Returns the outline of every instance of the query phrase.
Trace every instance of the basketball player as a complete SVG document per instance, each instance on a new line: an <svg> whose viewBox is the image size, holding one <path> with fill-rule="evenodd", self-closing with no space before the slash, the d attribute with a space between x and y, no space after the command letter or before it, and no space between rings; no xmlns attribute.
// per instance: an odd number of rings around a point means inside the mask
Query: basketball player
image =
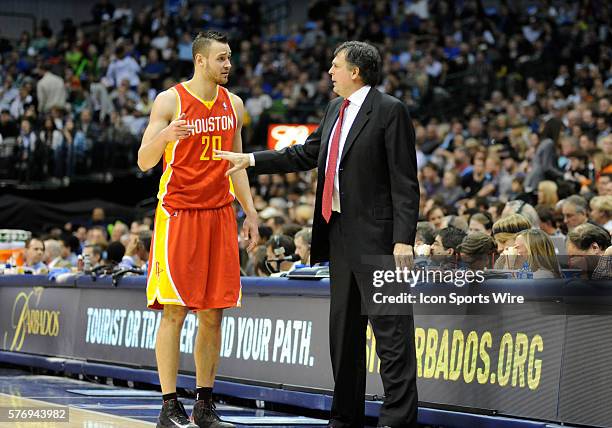
<svg viewBox="0 0 612 428"><path fill-rule="evenodd" d="M159 94L155 100L138 155L138 165L143 172L154 167L163 156L164 171L160 181L153 239L151 246L147 284L148 308L164 309L156 340L156 356L164 403L156 427L231 428L232 424L221 421L214 408L212 389L219 359L222 312L224 308L239 306L241 295L239 267L237 226L232 204L237 197L247 216L243 225L243 239L248 240L250 249L258 242L258 218L254 208L247 177L244 170L225 178L228 163L213 155L213 148L242 152L241 130L244 108L242 100L223 87L228 81L231 52L226 37L220 33L209 31L197 35L192 46L194 73L192 80L181 83ZM197 312L198 328L194 351L197 394L191 422L176 395L176 381L179 363L179 339L183 322L189 310Z"/></svg>

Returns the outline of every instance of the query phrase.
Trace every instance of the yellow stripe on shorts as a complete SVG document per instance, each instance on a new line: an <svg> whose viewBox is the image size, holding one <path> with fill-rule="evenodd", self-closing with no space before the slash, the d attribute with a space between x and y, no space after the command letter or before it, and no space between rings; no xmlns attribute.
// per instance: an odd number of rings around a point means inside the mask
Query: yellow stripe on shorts
<svg viewBox="0 0 612 428"><path fill-rule="evenodd" d="M151 266L149 266L149 271L147 285L147 297L148 305L152 305L156 299L161 304L185 305L178 292L174 284L170 270L168 260L169 225L171 218L160 202L157 208L155 217L153 254Z"/></svg>

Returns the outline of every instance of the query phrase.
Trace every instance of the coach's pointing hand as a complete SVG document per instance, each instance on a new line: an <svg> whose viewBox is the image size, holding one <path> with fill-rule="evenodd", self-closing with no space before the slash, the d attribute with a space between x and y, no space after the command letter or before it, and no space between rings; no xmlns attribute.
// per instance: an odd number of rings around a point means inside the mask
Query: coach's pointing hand
<svg viewBox="0 0 612 428"><path fill-rule="evenodd" d="M249 167L250 165L249 155L244 153L238 153L218 150L214 150L214 156L230 162L234 166L225 172L225 176L229 176L234 173L241 170Z"/></svg>

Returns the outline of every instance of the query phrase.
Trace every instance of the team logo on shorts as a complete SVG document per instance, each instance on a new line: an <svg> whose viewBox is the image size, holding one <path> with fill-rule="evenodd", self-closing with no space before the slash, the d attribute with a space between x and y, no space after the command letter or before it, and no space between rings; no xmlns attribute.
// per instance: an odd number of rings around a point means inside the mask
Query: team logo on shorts
<svg viewBox="0 0 612 428"><path fill-rule="evenodd" d="M158 279L159 279L161 273L165 271L162 269L161 269L159 262L156 262L155 269L155 274Z"/></svg>

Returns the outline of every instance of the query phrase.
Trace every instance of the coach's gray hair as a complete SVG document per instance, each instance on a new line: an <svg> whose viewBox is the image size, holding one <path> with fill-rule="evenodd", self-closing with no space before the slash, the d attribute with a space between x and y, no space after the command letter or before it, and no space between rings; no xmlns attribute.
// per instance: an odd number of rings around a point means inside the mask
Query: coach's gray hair
<svg viewBox="0 0 612 428"><path fill-rule="evenodd" d="M374 86L378 84L381 78L382 60L379 52L377 48L369 43L357 41L347 41L338 46L334 52L334 56L344 51L346 60L350 65L359 68L359 76L366 85Z"/></svg>

